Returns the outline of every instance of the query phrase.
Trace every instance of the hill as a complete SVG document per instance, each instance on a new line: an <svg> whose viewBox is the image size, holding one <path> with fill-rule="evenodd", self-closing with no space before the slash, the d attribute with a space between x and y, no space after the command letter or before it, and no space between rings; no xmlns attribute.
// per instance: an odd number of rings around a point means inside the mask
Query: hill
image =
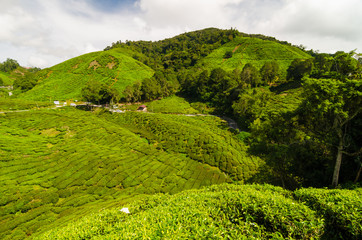
<svg viewBox="0 0 362 240"><path fill-rule="evenodd" d="M293 60L297 58L304 59L312 58L311 56L298 48L287 44L282 44L279 42L268 40L252 37L236 37L231 41L214 50L207 56L199 61L195 66L197 68L208 69L212 69L220 67L228 71L231 71L238 68L240 69L248 63L251 63L259 69L266 63L274 60L278 63L281 73L285 73L284 76L285 79L287 69ZM227 53L231 53L231 55L226 57Z"/></svg>
<svg viewBox="0 0 362 240"><path fill-rule="evenodd" d="M155 75L156 81L146 84L146 88L152 92L162 92L158 94L143 94L142 98L148 100L168 96L178 90L175 76L186 75L190 73L196 73L206 69L210 72L214 69L220 67L230 72L236 69L240 69L248 63L253 63L259 70L264 63L274 60L279 64L280 78L285 79L287 74L286 70L294 59L307 59L311 56L298 48L270 37L241 33L234 29L224 30L211 28L179 35L172 38L154 42L148 41L136 41L118 42L107 48L102 52L89 53L66 61L50 68L42 70L34 75L32 81L36 84L34 88L20 95L21 99L48 101L56 100L81 99L81 90L89 80L95 80L103 83L110 88L116 89L119 93L127 99L127 95L122 95L127 86L131 86L136 82L140 82ZM160 90L152 90L154 85L159 85ZM227 52L230 56L226 57Z"/></svg>
<svg viewBox="0 0 362 240"><path fill-rule="evenodd" d="M349 190L303 189L292 192L268 185L241 185L223 184L202 189L185 191L172 196L166 195L157 195L145 197L141 200L112 209L89 215L64 227L55 229L40 235L34 239L175 239L358 239L362 236L361 213L355 211L362 208L362 202L360 197L361 189ZM120 209L123 208L128 214Z"/></svg>
<svg viewBox="0 0 362 240"><path fill-rule="evenodd" d="M0 100L0 239L22 239L37 236L41 239L57 238L86 239L152 238L307 239L359 239L361 235L361 205L359 181L361 170L361 100L361 66L351 53L321 54L310 52L313 56L290 44L260 35L248 35L234 30L204 29L156 42L139 41L114 44L105 51L86 54L44 70L27 74L19 72L14 84L14 96L2 93ZM81 90L89 80L100 83L98 94L110 88L123 92L126 103L111 104L112 113L105 108L84 105L72 108L52 106L53 100L79 99ZM333 174L333 186L357 188L352 190L301 188L329 186ZM269 183L282 186L290 191L267 185L233 185L211 186L225 184ZM238 123L238 128L231 130L224 119ZM135 111L142 104L146 104L149 112ZM130 211L129 216L119 210L127 206ZM337 166L340 182L334 178ZM90 95L97 92L92 87L88 88Z"/></svg>
<svg viewBox="0 0 362 240"><path fill-rule="evenodd" d="M104 83L108 86L117 90L121 93L129 85L136 81L141 81L145 78L150 78L153 74L153 70L146 66L142 63L126 55L117 49L105 52L95 52L87 54L71 59L47 69L42 70L35 74L34 78L38 84L34 88L20 95L20 98L30 100L40 100L45 101L54 100L81 99L81 90L89 80L95 80Z"/></svg>
<svg viewBox="0 0 362 240"><path fill-rule="evenodd" d="M261 161L257 158L248 155L242 143L237 141L227 129L224 122L215 117L189 117L185 116L143 113L112 114L99 112L92 113L69 108L59 108L25 111L0 114L0 165L1 172L0 181L1 190L0 203L0 238L9 239L21 239L38 231L61 225L72 219L103 208L127 202L144 194L165 193L176 193L183 190L238 180L245 181L255 174Z"/></svg>

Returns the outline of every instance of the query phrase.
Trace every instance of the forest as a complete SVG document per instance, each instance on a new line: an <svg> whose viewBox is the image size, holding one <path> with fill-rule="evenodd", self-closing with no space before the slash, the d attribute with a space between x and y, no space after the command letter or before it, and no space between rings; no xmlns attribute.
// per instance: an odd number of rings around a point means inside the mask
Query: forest
<svg viewBox="0 0 362 240"><path fill-rule="evenodd" d="M176 239L200 238L206 239L359 239L362 235L361 193L362 149L362 56L355 51L329 54L311 50L266 36L242 33L235 29L224 30L209 28L183 34L160 41L117 41L101 51L79 56L45 69L20 67L16 60L8 59L0 64L0 118L0 239L163 239L172 236ZM136 111L140 105L148 106L146 111ZM237 127L230 128L230 119L237 123ZM130 215L119 210L125 207L130 210Z"/></svg>

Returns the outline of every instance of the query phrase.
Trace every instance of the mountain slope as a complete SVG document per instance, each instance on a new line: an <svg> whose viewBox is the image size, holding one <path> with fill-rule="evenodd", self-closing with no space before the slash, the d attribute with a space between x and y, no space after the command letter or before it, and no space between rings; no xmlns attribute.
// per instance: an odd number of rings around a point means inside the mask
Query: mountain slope
<svg viewBox="0 0 362 240"><path fill-rule="evenodd" d="M143 194L164 193L176 193L183 190L231 181L231 177L238 179L248 178L255 173L259 163L258 159L248 157L243 151L241 143L237 143L226 129L220 127L221 121L211 116L207 119L173 115L166 115L142 113L116 114L101 113L97 114L68 108L60 108L8 113L0 115L0 187L0 238L11 239L21 239L38 231L39 228L44 230L61 224L90 212L114 205L118 205ZM152 138L152 125L157 125L160 120L164 120L162 136ZM210 146L217 144L225 152L213 153ZM195 152L184 152L188 146L195 146ZM242 155L234 160L228 151ZM181 124L185 127L178 128L179 139L174 130ZM188 142L177 149L175 143ZM138 126L130 123L138 117ZM201 136L204 129L208 129L207 136ZM193 128L190 135L188 128L193 125L198 126ZM225 166L216 160L225 159ZM245 175L237 177L235 173L242 173ZM140 124L145 124L145 128L141 128Z"/></svg>
<svg viewBox="0 0 362 240"><path fill-rule="evenodd" d="M196 64L195 68L212 69L219 67L223 68L226 70L233 70L237 68L242 68L245 64L250 63L260 69L265 62L275 60L279 65L281 72L286 72L287 69L292 61L297 58L306 59L312 57L300 49L287 44L282 44L275 41L265 40L253 37L238 37L233 40L223 45L215 50ZM227 52L231 52L232 54L231 58L226 58L225 56Z"/></svg>
<svg viewBox="0 0 362 240"><path fill-rule="evenodd" d="M81 97L81 90L89 80L96 80L104 83L110 87L115 89L122 93L126 86L130 85L136 81L140 81L153 75L153 70L140 62L122 53L116 49L105 52L95 52L87 54L71 59L47 69L42 70L35 75L38 83L33 89L19 96L20 98L32 100L60 100L75 99L79 100Z"/></svg>

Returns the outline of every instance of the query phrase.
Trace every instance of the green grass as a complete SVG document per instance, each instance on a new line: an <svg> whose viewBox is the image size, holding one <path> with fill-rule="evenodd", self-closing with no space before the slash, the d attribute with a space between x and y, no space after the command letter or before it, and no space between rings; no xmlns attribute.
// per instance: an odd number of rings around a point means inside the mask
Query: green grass
<svg viewBox="0 0 362 240"><path fill-rule="evenodd" d="M74 99L81 100L81 90L89 80L96 80L104 83L108 86L116 89L122 94L123 90L129 85L133 84L134 81L141 81L145 78L150 78L153 74L153 70L143 64L128 56L123 54L116 49L105 52L95 52L87 54L71 59L47 69L42 70L35 75L39 84L31 90L19 96L21 99L48 101Z"/></svg>
<svg viewBox="0 0 362 240"><path fill-rule="evenodd" d="M196 68L211 69L220 67L228 71L231 71L237 68L242 69L245 64L251 63L259 69L263 66L265 62L275 60L279 65L280 72L285 73L291 62L296 58L306 59L312 57L296 47L294 47L267 40L263 40L255 38L243 37L237 37L237 38L215 50L196 64ZM227 51L232 51L233 53L232 57L224 60L224 56Z"/></svg>
<svg viewBox="0 0 362 240"><path fill-rule="evenodd" d="M180 152L162 150L141 136L130 131L116 117L123 115L95 113L81 111L71 108L37 110L0 114L0 125L0 235L0 239L22 239L36 232L45 230L92 212L111 206L117 206L143 194L166 193L176 193L183 190L222 183L231 179L217 168L191 158ZM218 129L212 122L207 122L205 126Z"/></svg>
<svg viewBox="0 0 362 240"><path fill-rule="evenodd" d="M140 200L112 209L89 215L64 227L53 229L36 237L35 239L358 239L361 235L361 221L352 222L356 231L349 231L350 235L344 235L337 229L331 232L325 227L329 224L328 215L315 209L315 204L304 203L304 199L294 198L294 193L280 188L267 185L241 185L223 184L202 189L185 191L172 196L160 194L146 197ZM339 205L343 208L346 215L344 219L348 219L348 213L358 220L362 218L361 212L355 209L361 209L360 190L340 190L336 194L334 190L318 189L302 189L295 192L297 196L302 192L320 192L318 202L330 202L329 194L342 200ZM334 222L333 226L349 227L346 222ZM130 214L123 213L119 210L124 207L128 207ZM342 199L346 196L350 196L346 202ZM355 208L349 208L352 203ZM343 215L337 212L337 216Z"/></svg>

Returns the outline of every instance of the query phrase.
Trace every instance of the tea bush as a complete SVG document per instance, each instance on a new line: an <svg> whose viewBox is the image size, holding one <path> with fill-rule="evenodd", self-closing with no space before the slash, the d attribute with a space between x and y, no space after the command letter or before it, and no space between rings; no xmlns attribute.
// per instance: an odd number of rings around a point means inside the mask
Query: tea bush
<svg viewBox="0 0 362 240"><path fill-rule="evenodd" d="M306 188L308 189L301 189L294 192L295 198L303 202L311 208L315 210L319 215L324 216L326 224L326 233L328 233L328 239L361 239L362 235L362 200L361 196L362 192L361 188L354 190L346 190L336 189L332 190L324 189Z"/></svg>

